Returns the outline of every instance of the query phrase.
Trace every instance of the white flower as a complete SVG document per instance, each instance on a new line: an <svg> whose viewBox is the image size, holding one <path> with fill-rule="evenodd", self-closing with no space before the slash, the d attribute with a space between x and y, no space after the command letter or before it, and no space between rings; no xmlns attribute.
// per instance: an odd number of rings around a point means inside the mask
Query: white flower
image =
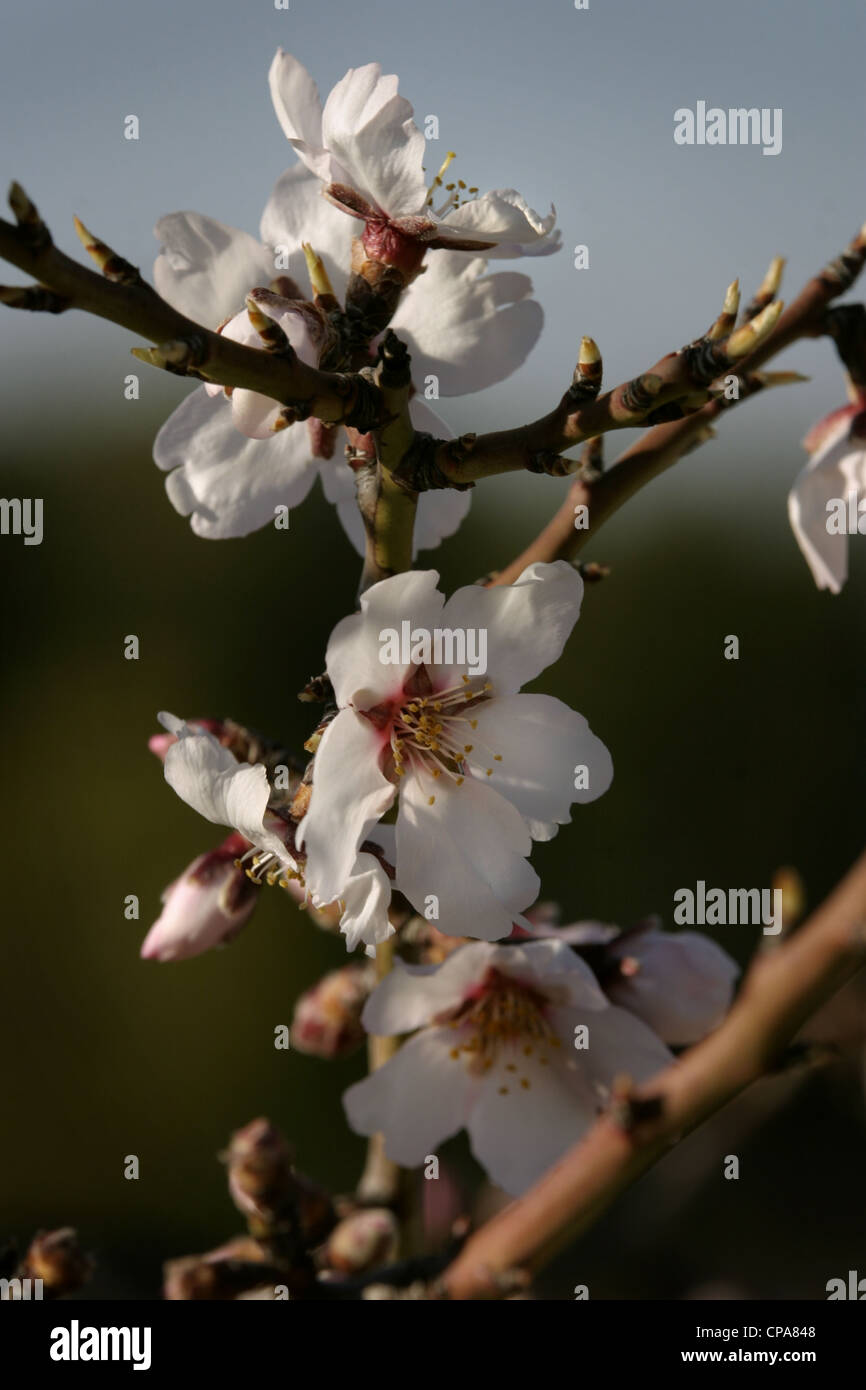
<svg viewBox="0 0 866 1390"><path fill-rule="evenodd" d="M638 1083L648 1079L671 1062L671 1054L654 1033L632 1014L609 1004L589 967L563 942L549 940L506 946L475 943L456 949L438 968L397 965L372 994L362 1016L364 1027L376 1035L415 1033L386 1065L346 1091L343 1101L351 1127L360 1134L384 1133L387 1156L406 1167L418 1165L444 1141L465 1127L474 1154L494 1182L513 1195L521 1193L585 1133L607 1101L614 1078L625 1073Z"/></svg>
<svg viewBox="0 0 866 1390"><path fill-rule="evenodd" d="M190 393L158 433L153 457L165 472L168 498L201 537L220 539L243 536L274 521L276 507L298 507L319 477L357 551L364 552L364 529L355 501L354 477L334 432L313 421L293 425L263 439L249 439L234 426L242 419L234 397L246 406L266 399L250 392L233 392L234 416L225 399L214 399L203 385ZM214 329L243 310L246 295L283 275L303 286L307 271L301 242L310 241L322 259L337 298L343 299L350 271L351 243L345 218L318 194L318 180L301 166L282 175L262 216L261 243L248 234L192 212L173 213L159 221L155 232L164 245L153 270L158 291L177 310ZM439 251L403 295L391 324L410 348L417 393L409 405L414 428L448 439L452 432L423 399L425 384L432 381L441 396L473 393L509 376L525 359L540 334L543 316L527 276L511 272L488 274L484 259ZM419 500L415 536L416 549L431 548L456 530L468 509L471 494L448 489L423 493ZM315 344L293 313L282 322L301 357L312 362ZM256 416L272 425L278 410L270 399Z"/></svg>
<svg viewBox="0 0 866 1390"><path fill-rule="evenodd" d="M531 565L513 586L461 588L446 604L435 571L405 573L373 585L361 599L361 612L341 621L332 633L325 660L340 711L324 732L316 753L310 807L298 830L297 843L305 848L307 885L327 901L339 894L360 846L399 794L396 839L396 886L422 914L436 902L436 926L447 933L491 940L509 935L520 914L537 897L538 878L527 862L532 837L545 838L570 819L570 803L600 797L613 779L610 755L579 714L549 695L517 693L558 657L578 616L583 588L579 575L565 562ZM458 634L453 650L405 664L383 664L382 633L406 630ZM459 651L459 637L472 631L485 634L487 673L478 677Z"/></svg>
<svg viewBox="0 0 866 1390"><path fill-rule="evenodd" d="M254 910L258 890L236 861L250 848L243 836L233 833L218 847L199 856L163 894L163 911L148 933L141 947L141 958L168 961L190 958L230 941L241 931Z"/></svg>
<svg viewBox="0 0 866 1390"><path fill-rule="evenodd" d="M866 498L866 402L865 397L830 414L811 430L802 443L810 455L809 461L796 480L788 499L789 519L797 542L810 568L817 587L838 594L846 581L848 572L848 543L846 530L835 524L828 503L842 504L846 513L853 493L855 514L859 500Z"/></svg>
<svg viewBox="0 0 866 1390"><path fill-rule="evenodd" d="M627 931L597 923L577 923L544 933L579 949L589 947L589 959L609 1000L614 1004L639 1016L666 1044L683 1047L697 1042L720 1024L729 1009L740 968L734 959L706 934L690 931L670 933L659 929L655 918ZM597 960L593 948L600 948Z"/></svg>
<svg viewBox="0 0 866 1390"><path fill-rule="evenodd" d="M159 714L160 723L178 740L165 751L165 778L182 800L211 822L232 827L253 847L242 856L253 882L289 886L293 881L303 883L303 856L289 848L293 829L267 810L271 792L264 765L242 763L207 730L190 725L168 713ZM390 881L379 857L365 849L354 856L339 887L329 896L314 892L308 894L316 909L338 901L342 909L340 924L349 951L364 943L368 955L394 931L387 914L390 897ZM394 863L393 829L377 827L374 846L389 863Z"/></svg>
<svg viewBox="0 0 866 1390"><path fill-rule="evenodd" d="M398 77L384 75L378 62L349 70L331 91L323 107L315 82L300 61L279 49L269 73L272 100L283 131L306 166L320 180L327 197L344 211L365 222L364 245L372 256L411 269L426 247L455 247L488 250L495 255L545 254L558 249L558 238L551 236L555 221L555 209L542 219L514 189L500 189L475 198L476 190L452 183L442 206L433 210L435 191L443 186L440 174L428 191L423 165L428 143L414 122L412 105L397 93ZM458 206L463 190L472 196Z"/></svg>

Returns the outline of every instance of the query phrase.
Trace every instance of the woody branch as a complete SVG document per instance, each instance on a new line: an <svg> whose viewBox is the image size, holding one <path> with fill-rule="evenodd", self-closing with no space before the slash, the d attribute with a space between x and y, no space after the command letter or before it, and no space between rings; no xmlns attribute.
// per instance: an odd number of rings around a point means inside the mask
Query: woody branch
<svg viewBox="0 0 866 1390"><path fill-rule="evenodd" d="M36 286L0 287L0 301L12 308L55 313L78 309L115 323L158 345L152 349L134 350L141 360L174 373L227 386L251 389L296 409L300 419L312 414L329 424L349 424L365 431L378 421L379 395L362 373L325 372L301 362L287 343L281 351L261 351L241 345L200 325L171 307L143 278L137 269L92 235L76 220L78 235L103 274L94 273L58 249L37 209L18 184L13 183L8 197L18 225L0 219L0 257L37 278Z"/></svg>
<svg viewBox="0 0 866 1390"><path fill-rule="evenodd" d="M802 380L796 373L764 373L757 370L783 350L805 337L832 336L853 380L861 379L866 368L862 306L829 307L833 300L853 286L866 260L866 225L847 249L810 280L771 330L736 367L739 389L735 397L716 396L684 418L655 425L630 446L610 470L602 473L594 466L599 455L592 442L587 446L585 462L553 518L528 547L490 582L497 585L513 583L526 566L534 561L575 560L600 526L639 490L713 435L712 424L723 412L767 387ZM746 311L747 316L764 310L778 288L784 261L775 257L759 291ZM581 505L590 508L590 529L575 529L575 509Z"/></svg>
<svg viewBox="0 0 866 1390"><path fill-rule="evenodd" d="M510 430L443 441L403 428L388 444L386 470L405 492L472 485L478 479L520 469L560 476L577 470L578 461L561 457L564 450L612 430L645 425L697 411L708 401L710 384L736 364L738 370L765 360L759 346L772 335L775 352L806 332L821 333L820 313L830 299L849 284L866 257L866 237L861 233L850 249L810 285L786 316L777 302L760 302L746 323L735 329L729 301L709 331L679 352L669 353L648 370L599 396L600 360L592 340L586 339L572 382L553 411L533 423ZM366 371L328 372L302 364L287 343L280 351L260 351L232 342L172 309L143 279L138 271L77 223L78 234L103 273L100 277L59 251L33 203L16 183L9 194L17 226L0 219L0 256L38 279L36 286L0 288L0 299L10 307L57 313L76 307L128 328L157 345L136 354L152 365L194 378L257 391L294 410L298 419L313 415L330 425L342 424L366 434L389 424L390 415L383 392Z"/></svg>

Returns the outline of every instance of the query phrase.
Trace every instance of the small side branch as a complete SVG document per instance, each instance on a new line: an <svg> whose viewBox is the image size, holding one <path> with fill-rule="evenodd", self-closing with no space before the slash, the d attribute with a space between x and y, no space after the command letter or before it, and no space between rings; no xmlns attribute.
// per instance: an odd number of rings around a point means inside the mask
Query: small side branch
<svg viewBox="0 0 866 1390"><path fill-rule="evenodd" d="M328 424L347 424L366 432L380 422L381 402L377 388L361 373L324 372L301 362L291 348L281 353L256 350L237 343L187 318L165 302L131 265L76 221L77 233L102 273L92 272L58 249L31 199L14 183L8 197L18 225L0 219L0 257L37 279L33 287L0 287L0 301L12 308L59 313L76 308L118 324L157 346L136 352L142 361L175 373L228 386L251 389L297 409L301 419L312 414Z"/></svg>

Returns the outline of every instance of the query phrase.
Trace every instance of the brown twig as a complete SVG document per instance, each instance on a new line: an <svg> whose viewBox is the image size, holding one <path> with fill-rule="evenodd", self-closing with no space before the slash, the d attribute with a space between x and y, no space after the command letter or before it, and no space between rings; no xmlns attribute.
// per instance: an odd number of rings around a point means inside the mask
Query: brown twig
<svg viewBox="0 0 866 1390"><path fill-rule="evenodd" d="M556 514L525 550L490 581L495 585L513 583L527 565L534 562L576 558L601 525L635 493L713 435L712 423L725 410L766 386L804 379L794 373L764 374L756 370L800 338L833 335L836 322L827 312L830 302L853 285L866 260L866 226L843 253L811 279L768 334L736 367L740 390L737 398L716 397L682 419L655 425L623 453L611 469L592 481L578 474ZM768 308L766 294L778 288L782 259L775 257L762 285L749 307L762 312ZM586 505L590 514L590 528L575 529L575 508Z"/></svg>
<svg viewBox="0 0 866 1390"><path fill-rule="evenodd" d="M587 1135L524 1196L508 1206L472 1236L441 1279L446 1296L460 1300L498 1297L502 1273L515 1269L535 1270L592 1222L627 1187L686 1134L773 1067L804 1020L863 965L866 954L866 852L822 905L780 948L760 954L748 972L739 997L723 1025L648 1084L625 1089Z"/></svg>
<svg viewBox="0 0 866 1390"><path fill-rule="evenodd" d="M9 197L18 225L0 219L0 257L35 277L36 287L0 287L0 300L10 307L57 313L76 308L121 325L158 346L135 352L144 361L169 371L230 386L254 390L296 409L299 419L312 415L330 424L348 423L365 432L378 423L381 403L378 391L362 373L323 372L302 362L288 345L283 353L261 351L241 345L187 318L164 301L136 270L77 222L78 235L102 273L92 272L58 249L36 208L18 184L12 184Z"/></svg>

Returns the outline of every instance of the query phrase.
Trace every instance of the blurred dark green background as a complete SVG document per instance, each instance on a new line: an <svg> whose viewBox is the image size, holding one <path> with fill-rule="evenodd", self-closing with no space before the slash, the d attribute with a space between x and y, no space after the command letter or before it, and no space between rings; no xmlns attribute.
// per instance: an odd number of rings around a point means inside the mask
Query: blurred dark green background
<svg viewBox="0 0 866 1390"><path fill-rule="evenodd" d="M156 1297L161 1259L214 1245L237 1228L216 1154L236 1126L267 1113L296 1141L299 1165L339 1190L355 1181L364 1148L344 1127L339 1094L360 1073L361 1059L333 1065L273 1050L274 1025L290 1022L296 994L346 957L339 940L321 934L277 891L266 892L251 925L232 948L174 966L140 962L137 952L165 884L219 836L167 789L146 741L162 707L185 716L228 714L301 748L312 718L295 693L321 666L331 625L353 607L359 563L319 493L292 517L292 529L219 544L197 539L169 506L149 454L154 433L186 386L144 374L141 402L122 401L123 353L112 372L97 371L86 396L43 395L35 384L8 401L3 494L45 498L45 538L38 548L7 536L0 542L7 620L4 648L4 904L2 1010L5 1051L0 1229L26 1240L33 1229L74 1222L100 1266L88 1296ZM765 477L768 446L737 445L737 486L726 487L733 443L724 435L650 487L600 534L589 555L612 565L611 578L587 590L582 617L562 662L539 683L580 709L613 751L616 773L612 791L534 855L545 897L562 901L565 921L595 917L624 924L655 910L671 921L673 890L702 878L712 885L767 885L779 864L797 865L816 903L862 848L866 542L853 541L852 578L840 598L817 593L787 527L783 487ZM847 1062L807 1080L792 1108L769 1086L766 1115L733 1146L744 1112L698 1137L641 1184L552 1274L547 1287L556 1298L587 1281L594 1296L675 1297L717 1279L762 1297L822 1297L825 1281L865 1260L862 1179L866 1140L857 1067ZM479 487L464 531L427 559L453 588L510 559L554 506L562 485L523 477ZM753 928L720 928L725 946L744 961L758 942ZM721 1180L723 1154L746 1154L739 1184ZM141 921L124 920L124 895L140 895ZM724 636L740 635L740 661L723 660ZM140 1181L123 1180L125 1154L141 1158ZM140 661L123 659L123 638L140 636ZM766 431L782 407L757 402ZM62 340L74 353L76 324L68 323Z"/></svg>

